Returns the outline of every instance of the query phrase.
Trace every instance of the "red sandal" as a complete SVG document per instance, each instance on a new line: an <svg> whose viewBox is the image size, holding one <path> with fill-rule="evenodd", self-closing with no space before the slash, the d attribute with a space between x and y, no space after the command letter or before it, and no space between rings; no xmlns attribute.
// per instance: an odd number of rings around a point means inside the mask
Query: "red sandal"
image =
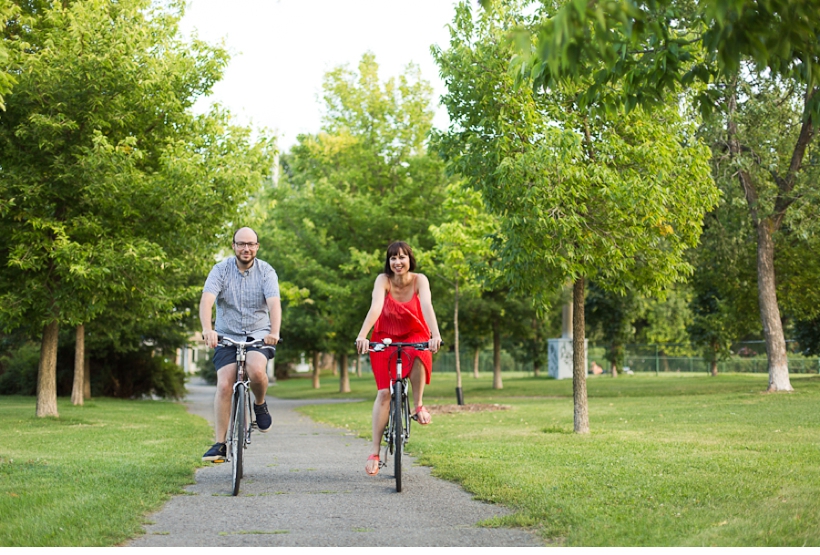
<svg viewBox="0 0 820 555"><path fill-rule="evenodd" d="M432 421L429 411L422 405L417 407L416 408L416 412L410 417L417 422L422 425L429 425ZM422 412L427 415L427 421L423 423L419 416Z"/></svg>
<svg viewBox="0 0 820 555"><path fill-rule="evenodd" d="M368 457L367 461L369 461L373 460L377 461L375 472L372 473L367 470L367 464L366 466L366 470L367 474L371 476L375 476L379 473L380 467L380 458L378 454L373 454Z"/></svg>

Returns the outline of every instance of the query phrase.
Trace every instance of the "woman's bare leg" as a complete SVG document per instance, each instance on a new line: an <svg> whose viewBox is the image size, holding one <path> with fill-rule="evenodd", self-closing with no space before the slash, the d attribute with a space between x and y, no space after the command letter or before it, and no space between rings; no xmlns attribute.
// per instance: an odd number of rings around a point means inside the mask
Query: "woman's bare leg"
<svg viewBox="0 0 820 555"><path fill-rule="evenodd" d="M413 367L409 376L411 384L414 403L413 413L415 414L415 407L421 407L423 404L423 397L424 387L426 383L426 371L424 366L420 359L416 357ZM423 415L418 416L420 424L428 424L431 420L428 413L423 413Z"/></svg>
<svg viewBox="0 0 820 555"><path fill-rule="evenodd" d="M388 421L389 413L390 393L389 389L378 390L374 404L372 414L372 431L373 435L371 455L379 455L380 451L381 440ZM367 461L366 470L368 474L375 474L378 470L379 461L371 459Z"/></svg>

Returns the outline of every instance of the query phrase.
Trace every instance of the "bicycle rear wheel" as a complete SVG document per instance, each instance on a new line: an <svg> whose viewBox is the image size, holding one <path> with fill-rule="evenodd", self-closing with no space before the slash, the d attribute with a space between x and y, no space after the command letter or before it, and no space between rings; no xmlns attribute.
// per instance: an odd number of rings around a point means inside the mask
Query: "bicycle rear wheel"
<svg viewBox="0 0 820 555"><path fill-rule="evenodd" d="M394 471L396 482L396 492L402 492L402 465L403 433L402 404L403 384L400 380L394 384L393 397L393 432L392 439L394 446Z"/></svg>
<svg viewBox="0 0 820 555"><path fill-rule="evenodd" d="M232 496L238 495L241 480L243 476L243 461L245 438L246 419L247 409L245 403L246 401L245 388L244 384L239 384L235 390L233 424L233 428L231 432L233 439L231 446L232 474Z"/></svg>

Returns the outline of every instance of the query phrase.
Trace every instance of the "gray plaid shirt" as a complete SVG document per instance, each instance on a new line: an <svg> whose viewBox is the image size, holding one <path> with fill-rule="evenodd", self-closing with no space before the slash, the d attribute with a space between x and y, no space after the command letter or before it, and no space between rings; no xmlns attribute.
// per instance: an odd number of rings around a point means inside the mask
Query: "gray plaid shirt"
<svg viewBox="0 0 820 555"><path fill-rule="evenodd" d="M234 256L214 265L204 285L204 291L216 295L216 320L214 329L218 333L237 341L245 341L249 337L261 339L270 332L271 326L266 299L280 297L277 273L267 262L256 259L251 267L244 272L240 272Z"/></svg>

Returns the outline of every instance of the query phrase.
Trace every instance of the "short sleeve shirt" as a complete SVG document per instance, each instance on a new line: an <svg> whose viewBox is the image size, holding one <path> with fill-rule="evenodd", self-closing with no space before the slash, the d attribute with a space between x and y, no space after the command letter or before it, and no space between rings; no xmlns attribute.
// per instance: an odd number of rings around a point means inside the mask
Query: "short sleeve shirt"
<svg viewBox="0 0 820 555"><path fill-rule="evenodd" d="M204 285L204 291L216 295L216 313L215 332L237 341L245 341L249 337L260 340L271 331L270 320L266 299L279 297L278 277L274 269L266 262L256 259L251 267L244 272L239 270L235 257L231 257L213 266Z"/></svg>

